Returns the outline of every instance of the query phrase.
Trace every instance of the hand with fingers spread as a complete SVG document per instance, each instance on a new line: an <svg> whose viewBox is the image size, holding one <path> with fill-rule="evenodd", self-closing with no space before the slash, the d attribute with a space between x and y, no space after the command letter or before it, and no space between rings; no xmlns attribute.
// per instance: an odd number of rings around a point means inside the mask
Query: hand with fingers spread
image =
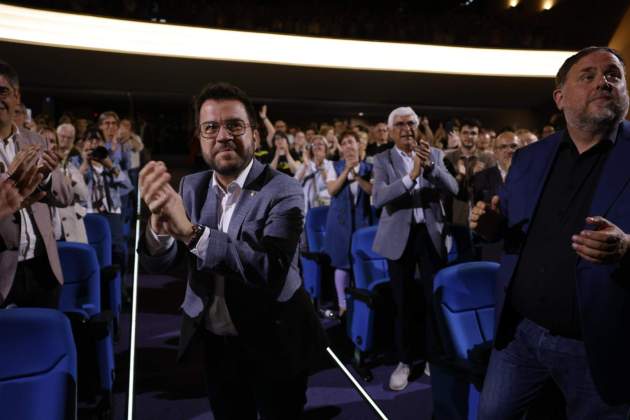
<svg viewBox="0 0 630 420"><path fill-rule="evenodd" d="M490 204L480 201L479 201L471 211L470 222L470 228L481 236L483 239L492 241L498 239L501 225L504 221L504 217L501 213L499 206L500 198L496 195L492 197Z"/></svg>
<svg viewBox="0 0 630 420"><path fill-rule="evenodd" d="M577 234L572 236L572 247L580 257L590 262L598 264L606 264L619 262L626 254L630 245L630 235L626 234L616 225L601 216L586 217L586 224L593 226L593 230L584 230Z"/></svg>
<svg viewBox="0 0 630 420"><path fill-rule="evenodd" d="M151 212L151 227L156 234L165 235L170 235L179 240L187 243L193 235L193 226L187 215L181 198L177 192L173 189L169 183L171 176L163 162L150 161L140 172L139 180L142 198L149 208Z"/></svg>

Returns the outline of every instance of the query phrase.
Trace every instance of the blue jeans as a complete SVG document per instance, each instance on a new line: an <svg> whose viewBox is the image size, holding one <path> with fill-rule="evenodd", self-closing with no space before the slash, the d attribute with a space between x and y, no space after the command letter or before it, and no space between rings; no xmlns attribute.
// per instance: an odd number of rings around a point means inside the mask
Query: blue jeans
<svg viewBox="0 0 630 420"><path fill-rule="evenodd" d="M626 419L629 405L609 406L599 396L590 374L584 343L578 340L552 335L544 328L525 318L518 326L514 338L507 347L501 350L493 349L480 400L478 420L493 420L520 419L547 379L551 377L561 390L566 400L567 419Z"/></svg>

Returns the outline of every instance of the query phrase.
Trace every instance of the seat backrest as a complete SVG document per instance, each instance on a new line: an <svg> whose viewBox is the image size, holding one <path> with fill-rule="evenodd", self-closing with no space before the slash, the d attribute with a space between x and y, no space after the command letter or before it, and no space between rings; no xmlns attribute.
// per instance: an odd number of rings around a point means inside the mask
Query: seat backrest
<svg viewBox="0 0 630 420"><path fill-rule="evenodd" d="M321 252L323 247L326 233L326 224L329 207L327 206L322 206L320 207L316 207L309 209L306 215L305 226L306 235L309 252Z"/></svg>
<svg viewBox="0 0 630 420"><path fill-rule="evenodd" d="M494 338L495 284L499 264L492 262L468 262L448 267L438 272L434 281L434 293L446 325L457 358L464 360L468 358L468 351L477 345Z"/></svg>
<svg viewBox="0 0 630 420"><path fill-rule="evenodd" d="M63 310L80 309L85 310L90 316L100 312L101 308L100 303L101 292L100 287L100 269L95 250L89 245L80 243L66 242L58 242L57 245L64 278L64 284L61 291L60 304L59 308Z"/></svg>
<svg viewBox="0 0 630 420"><path fill-rule="evenodd" d="M389 280L388 268L386 259L372 250L372 247L378 226L371 226L359 229L353 233L351 249L353 269L356 287L360 289L371 290L376 285Z"/></svg>
<svg viewBox="0 0 630 420"><path fill-rule="evenodd" d="M100 267L106 267L112 265L112 241L110 227L106 218L100 215L91 213L86 215L84 219L89 244L93 247L96 253Z"/></svg>
<svg viewBox="0 0 630 420"><path fill-rule="evenodd" d="M1 417L25 420L75 418L76 412L77 356L70 323L64 314L56 310L36 308L16 308L0 310L0 362L0 397Z"/></svg>

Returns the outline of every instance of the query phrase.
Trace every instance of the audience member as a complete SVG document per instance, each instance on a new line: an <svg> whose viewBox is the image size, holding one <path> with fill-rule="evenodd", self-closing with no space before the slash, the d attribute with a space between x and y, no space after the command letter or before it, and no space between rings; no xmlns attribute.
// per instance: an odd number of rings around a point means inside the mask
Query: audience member
<svg viewBox="0 0 630 420"><path fill-rule="evenodd" d="M305 215L310 208L329 205L331 198L327 188L327 181L334 170L332 162L326 159L327 151L327 143L324 137L320 135L317 135L312 139L310 151L305 149L303 156L303 162L298 169L294 177L297 181L301 183L303 189L305 202Z"/></svg>
<svg viewBox="0 0 630 420"><path fill-rule="evenodd" d="M390 377L389 388L398 392L407 386L412 363L419 358L429 361L438 356L441 351L434 324L433 303L433 278L436 272L445 265L447 253L443 233L445 217L440 199L441 194L457 194L458 184L444 166L443 152L430 146L426 141L417 142L419 118L410 107L400 107L391 112L388 119L388 127L395 143L394 147L375 156L374 165L374 205L382 210L373 250L388 259L388 268L396 310L395 335L397 354L399 363ZM417 266L420 271L420 279L415 274Z"/></svg>
<svg viewBox="0 0 630 420"><path fill-rule="evenodd" d="M449 163L459 186L459 192L457 197L452 199L451 209L452 213L451 220L454 225L467 226L472 195L471 181L474 174L495 164L495 159L490 153L482 152L477 149L476 145L481 127L481 123L475 119L470 119L461 121L461 127L459 131L460 144L458 148L450 151L446 153L445 157Z"/></svg>
<svg viewBox="0 0 630 420"><path fill-rule="evenodd" d="M341 146L343 158L333 164L334 170L327 174L327 188L331 198L330 207L327 218L324 251L331 259L331 266L335 268L334 278L338 302L339 316L343 315L347 309L345 295L345 289L349 286L351 277L351 264L350 255L352 234L358 229L371 225L373 221L370 203L370 197L372 193L372 185L370 181L372 174L372 165L360 160L359 137L354 131L348 130L341 134Z"/></svg>
<svg viewBox="0 0 630 420"><path fill-rule="evenodd" d="M54 149L60 158L60 167L66 178L72 187L73 195L73 202L70 206L57 208L53 211L52 216L58 238L66 241L73 242L88 243L86 230L83 219L87 211L88 200L90 196L89 191L82 174L77 166L72 162L73 158L80 156L80 152L74 148L75 130L73 126L69 123L63 123L57 127L57 142Z"/></svg>
<svg viewBox="0 0 630 420"><path fill-rule="evenodd" d="M87 203L87 213L97 213L107 218L110 227L112 239L112 260L124 270L126 260L125 253L126 249L123 233L122 204L122 197L130 193L133 189L128 177L117 162L111 158L112 153L106 148L107 142L101 130L93 128L87 131L84 138L79 167L89 191L89 199Z"/></svg>
<svg viewBox="0 0 630 420"><path fill-rule="evenodd" d="M0 62L0 140L0 160L5 171L16 181L26 201L14 216L0 219L0 238L5 247L0 253L0 308L12 305L57 308L63 278L50 216L50 206L66 206L70 204L72 197L70 186L58 167L59 159L49 148L47 142L38 135L30 131L16 126L13 122L15 109L20 103L19 79L16 71L5 62ZM37 192L26 195L24 183L29 184L38 183Z"/></svg>
<svg viewBox="0 0 630 420"><path fill-rule="evenodd" d="M556 131L554 126L549 124L548 124L543 127L541 137L544 138L545 138L551 135Z"/></svg>
<svg viewBox="0 0 630 420"><path fill-rule="evenodd" d="M368 156L373 156L392 147L394 143L390 141L388 129L386 123L380 122L372 129L374 142L369 144L366 151Z"/></svg>
<svg viewBox="0 0 630 420"><path fill-rule="evenodd" d="M273 158L269 164L272 168L291 176L296 172L299 166L299 157L289 146L288 138L284 131L278 131L275 132L273 139L273 147L272 152Z"/></svg>
<svg viewBox="0 0 630 420"><path fill-rule="evenodd" d="M492 197L498 194L499 188L503 186L511 164L512 157L519 147L519 139L516 134L510 131L504 131L496 138L494 148L494 154L496 161L496 165L485 169L475 174L472 179L473 200L474 204L480 201L490 203Z"/></svg>

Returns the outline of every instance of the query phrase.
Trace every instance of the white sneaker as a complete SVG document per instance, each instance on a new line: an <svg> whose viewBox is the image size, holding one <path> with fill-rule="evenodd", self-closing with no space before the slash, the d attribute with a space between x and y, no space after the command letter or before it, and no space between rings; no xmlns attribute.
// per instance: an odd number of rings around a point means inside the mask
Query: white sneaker
<svg viewBox="0 0 630 420"><path fill-rule="evenodd" d="M400 362L396 368L391 375L389 383L389 388L394 391L398 391L402 390L407 387L408 383L408 379L410 374L410 365Z"/></svg>
<svg viewBox="0 0 630 420"><path fill-rule="evenodd" d="M430 369L429 364L427 361L425 364L424 371L424 375L428 377L430 377Z"/></svg>

